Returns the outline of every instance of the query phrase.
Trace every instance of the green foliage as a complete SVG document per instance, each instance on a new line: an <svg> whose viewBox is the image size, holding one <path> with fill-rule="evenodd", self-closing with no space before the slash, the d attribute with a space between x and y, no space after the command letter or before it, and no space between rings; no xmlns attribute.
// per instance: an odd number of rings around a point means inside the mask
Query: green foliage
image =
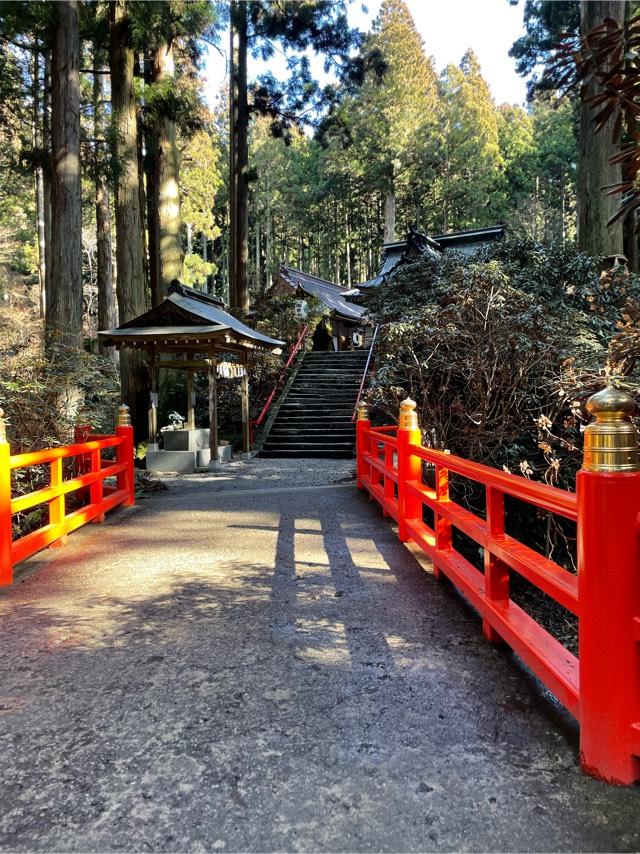
<svg viewBox="0 0 640 854"><path fill-rule="evenodd" d="M493 225L502 195L502 174L505 166L500 144L498 115L488 85L483 79L478 61L470 49L458 67L449 65L442 78L445 118L445 149L441 190L444 213L442 231L448 230L454 221L457 229Z"/></svg>
<svg viewBox="0 0 640 854"><path fill-rule="evenodd" d="M562 33L578 31L580 19L580 4L574 0L524 0L524 20L525 34L515 41L509 53L516 61L516 71L529 79L528 92L531 100L539 93L557 89L560 75L550 67L549 61ZM510 0L511 5L516 5L519 0Z"/></svg>
<svg viewBox="0 0 640 854"><path fill-rule="evenodd" d="M216 239L221 233L214 220L213 209L214 199L222 184L221 164L221 148L218 134L210 123L207 128L199 131L189 138L181 141L181 169L180 173L181 195L181 214L183 222L192 226L196 234L203 234L209 239Z"/></svg>
<svg viewBox="0 0 640 854"><path fill-rule="evenodd" d="M196 254L187 254L184 259L183 274L182 280L186 285L194 287L206 284L209 277L215 274L217 268L215 264L203 260L202 257Z"/></svg>

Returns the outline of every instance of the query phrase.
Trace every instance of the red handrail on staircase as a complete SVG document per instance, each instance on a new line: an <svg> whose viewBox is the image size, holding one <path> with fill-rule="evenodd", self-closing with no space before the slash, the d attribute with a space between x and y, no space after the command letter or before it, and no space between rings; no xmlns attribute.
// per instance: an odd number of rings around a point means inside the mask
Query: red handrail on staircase
<svg viewBox="0 0 640 854"><path fill-rule="evenodd" d="M253 428L262 424L277 394L284 383L287 374L296 356L303 346L309 326L305 325L301 330L297 340L292 347L286 363L280 373L273 388L264 405L262 410L257 418L250 421L250 442L253 443Z"/></svg>

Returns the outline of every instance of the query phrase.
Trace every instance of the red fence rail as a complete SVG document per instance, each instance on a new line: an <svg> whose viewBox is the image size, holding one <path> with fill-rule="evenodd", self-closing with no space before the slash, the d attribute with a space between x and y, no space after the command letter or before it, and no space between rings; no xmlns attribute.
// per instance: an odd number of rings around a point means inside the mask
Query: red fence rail
<svg viewBox="0 0 640 854"><path fill-rule="evenodd" d="M134 457L133 429L128 421L128 408L123 406L119 411L119 423L113 436L93 435L85 441L65 446L12 455L8 444L4 438L4 429L0 430L0 587L13 582L13 569L19 563L42 549L64 540L67 534L89 522L102 522L108 511L119 505L132 506L135 502ZM49 484L26 494L13 496L12 474L18 470L35 466L49 466ZM12 520L14 515L44 504L48 505L48 520L34 531L14 538ZM81 493L87 503L69 512L67 506L67 495ZM64 460L74 460L75 476L65 479ZM102 451L115 448L115 461L103 458ZM115 485L105 484L107 478L115 478Z"/></svg>
<svg viewBox="0 0 640 854"><path fill-rule="evenodd" d="M628 785L640 779L640 559L639 540L640 482L636 433L621 405L616 419L597 404L591 406L599 421L587 430L589 440L602 445L578 476L577 494L490 468L422 445L413 401L403 402L398 427L373 428L363 412L357 423L357 483L398 525L399 539L416 543L432 562L436 576L447 576L481 615L484 636L491 642L506 642L580 723L580 760L585 771L607 781ZM533 507L577 522L578 571L576 575L506 533L504 499L508 494ZM578 657L573 655L510 597L510 572L516 572L579 618ZM484 519L450 498L449 474L454 473L484 487L486 502ZM484 571L480 571L454 547L453 532L455 528L477 543L484 551ZM616 442L611 439L622 428L633 431L633 446L628 444L617 462L627 454L627 463L612 464ZM434 487L424 482L425 464L433 469ZM433 525L424 522L424 507L433 513ZM603 394L622 394L606 388Z"/></svg>

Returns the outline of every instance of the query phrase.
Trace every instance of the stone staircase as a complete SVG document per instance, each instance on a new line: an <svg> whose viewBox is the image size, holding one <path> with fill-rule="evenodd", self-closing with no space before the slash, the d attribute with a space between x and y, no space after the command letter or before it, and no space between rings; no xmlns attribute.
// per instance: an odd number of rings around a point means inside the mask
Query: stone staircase
<svg viewBox="0 0 640 854"><path fill-rule="evenodd" d="M261 453L262 457L351 458L355 453L355 423L352 418L358 391L368 354L368 350L337 352L312 352L307 353L291 388L278 413Z"/></svg>

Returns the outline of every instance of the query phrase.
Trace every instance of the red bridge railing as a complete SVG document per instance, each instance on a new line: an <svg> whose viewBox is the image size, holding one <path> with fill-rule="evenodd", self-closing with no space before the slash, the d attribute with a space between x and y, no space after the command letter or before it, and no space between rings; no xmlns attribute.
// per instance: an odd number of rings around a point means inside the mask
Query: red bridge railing
<svg viewBox="0 0 640 854"><path fill-rule="evenodd" d="M91 435L87 440L71 445L12 455L4 434L4 423L0 412L0 586L12 584L13 570L17 564L46 547L64 540L69 533L87 523L103 521L106 513L118 505L132 506L135 502L134 457L133 432L126 405L119 408L118 421L114 435L104 436ZM49 466L49 484L26 494L13 496L12 476L15 471L35 466ZM45 504L49 507L43 525L25 535L14 538L12 520L14 515ZM67 495L80 492L87 503L69 512L66 503ZM64 460L74 460L74 476L65 478ZM115 460L103 459L102 452L109 448L115 448ZM115 478L115 485L104 483L107 478Z"/></svg>
<svg viewBox="0 0 640 854"><path fill-rule="evenodd" d="M630 784L640 779L640 470L636 432L628 417L634 404L624 393L609 388L591 398L588 406L598 420L585 431L585 466L578 476L577 494L535 482L423 446L413 400L402 403L398 427L372 427L363 408L357 423L357 484L397 522L399 539L414 542L431 559L436 577L444 574L479 612L485 636L490 642L506 642L579 722L581 765L586 772L613 783ZM505 494L532 506L577 522L578 571L576 575L505 533ZM513 570L578 617L578 658L510 598L510 574ZM448 482L451 472L485 487L485 519L451 499ZM482 572L454 547L453 532L455 528L477 543L485 552ZM425 464L433 470L433 488L424 482ZM433 513L433 525L424 522L424 507Z"/></svg>

